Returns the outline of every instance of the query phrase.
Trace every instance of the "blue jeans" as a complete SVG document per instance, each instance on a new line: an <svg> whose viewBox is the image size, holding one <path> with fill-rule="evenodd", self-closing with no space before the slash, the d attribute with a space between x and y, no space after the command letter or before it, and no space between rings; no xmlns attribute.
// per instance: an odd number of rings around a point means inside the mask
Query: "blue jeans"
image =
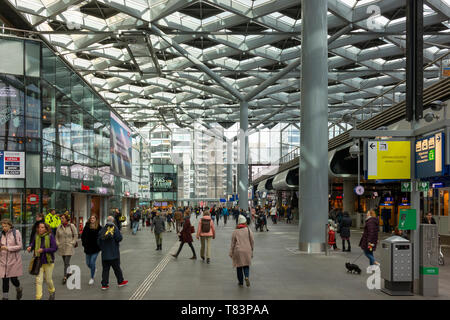
<svg viewBox="0 0 450 320"><path fill-rule="evenodd" d="M239 284L243 284L244 278L244 274L247 279L249 276L249 266L244 266L242 267L237 267L237 275L239 283Z"/></svg>
<svg viewBox="0 0 450 320"><path fill-rule="evenodd" d="M364 250L364 253L369 260L370 264L370 265L374 265L375 263L375 259L373 255L373 251L368 250Z"/></svg>
<svg viewBox="0 0 450 320"><path fill-rule="evenodd" d="M133 221L132 224L132 230L133 228L132 233L135 234L136 234L138 229L139 223L138 221Z"/></svg>
<svg viewBox="0 0 450 320"><path fill-rule="evenodd" d="M96 260L99 254L98 251L97 253L91 254L86 254L86 263L89 268L90 268L91 272L91 277L93 280L95 272L96 268Z"/></svg>

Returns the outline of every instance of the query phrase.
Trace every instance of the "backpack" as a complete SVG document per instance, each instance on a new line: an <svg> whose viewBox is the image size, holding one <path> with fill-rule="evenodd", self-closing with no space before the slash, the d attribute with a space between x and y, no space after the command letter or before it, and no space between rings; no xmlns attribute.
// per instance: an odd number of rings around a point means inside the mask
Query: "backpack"
<svg viewBox="0 0 450 320"><path fill-rule="evenodd" d="M201 219L201 232L204 233L208 233L210 230L210 220L206 219Z"/></svg>

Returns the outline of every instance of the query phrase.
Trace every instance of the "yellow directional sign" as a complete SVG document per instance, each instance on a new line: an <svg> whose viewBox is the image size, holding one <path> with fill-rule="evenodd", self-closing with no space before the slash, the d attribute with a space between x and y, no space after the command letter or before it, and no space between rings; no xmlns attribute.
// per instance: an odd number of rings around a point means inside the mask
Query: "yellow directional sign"
<svg viewBox="0 0 450 320"><path fill-rule="evenodd" d="M410 179L411 163L411 148L410 141L375 141L368 141L367 148L368 149L367 156L368 163L367 179Z"/></svg>

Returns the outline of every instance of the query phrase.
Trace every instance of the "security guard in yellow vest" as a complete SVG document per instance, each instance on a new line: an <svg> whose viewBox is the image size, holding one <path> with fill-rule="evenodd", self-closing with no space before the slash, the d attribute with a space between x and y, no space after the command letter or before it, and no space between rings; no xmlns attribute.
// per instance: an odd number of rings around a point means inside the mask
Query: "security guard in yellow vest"
<svg viewBox="0 0 450 320"><path fill-rule="evenodd" d="M57 215L56 214L55 209L52 209L45 217L45 223L46 223L51 227L53 235L56 235L56 230L61 223L60 217Z"/></svg>

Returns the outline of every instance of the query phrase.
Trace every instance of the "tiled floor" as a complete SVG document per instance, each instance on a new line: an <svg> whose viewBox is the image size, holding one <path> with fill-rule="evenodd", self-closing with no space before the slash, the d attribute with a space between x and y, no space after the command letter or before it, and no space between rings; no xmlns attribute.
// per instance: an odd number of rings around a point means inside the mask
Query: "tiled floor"
<svg viewBox="0 0 450 320"><path fill-rule="evenodd" d="M157 251L153 234L146 228L133 236L129 230L123 229L124 239L121 245L121 263L125 278L130 281L127 287L118 288L112 269L110 276L110 289L104 292L100 288L101 266L100 255L97 261L98 269L93 287L88 285L89 275L81 245L70 262L81 267L81 290L70 290L61 283L63 271L62 257L58 256L53 277L57 291L56 299L79 300L109 299L127 300L131 298L167 300L178 299L196 299L207 300L224 299L251 300L296 299L424 299L420 296L404 297L391 297L378 290L369 290L366 285L369 274L364 273L369 263L364 255L356 262L364 272L360 275L352 275L347 273L343 263L357 259L361 252L357 245L361 236L361 231L352 231L352 253L330 252L330 255L309 255L297 252L298 226L281 223L274 225L269 221L269 232L255 232L255 251L250 273L251 287L238 288L236 273L228 256L231 236L235 223L231 220L224 228L222 220L217 230L216 239L212 241L212 259L209 265L200 260L189 260L192 254L189 247L185 246L178 259L171 258L162 261L169 253L170 249L175 250L177 237L173 231L164 234L163 251ZM450 299L450 266L446 265L440 268L440 296L436 299ZM35 288L34 277L26 274L20 278L24 289L24 299L34 299ZM30 257L29 253L24 253L24 271L28 265ZM199 241L195 240L194 245L199 256ZM12 288L10 295L13 300L16 291ZM193 216L192 220L197 229L197 221ZM44 299L48 298L48 293L44 291Z"/></svg>

